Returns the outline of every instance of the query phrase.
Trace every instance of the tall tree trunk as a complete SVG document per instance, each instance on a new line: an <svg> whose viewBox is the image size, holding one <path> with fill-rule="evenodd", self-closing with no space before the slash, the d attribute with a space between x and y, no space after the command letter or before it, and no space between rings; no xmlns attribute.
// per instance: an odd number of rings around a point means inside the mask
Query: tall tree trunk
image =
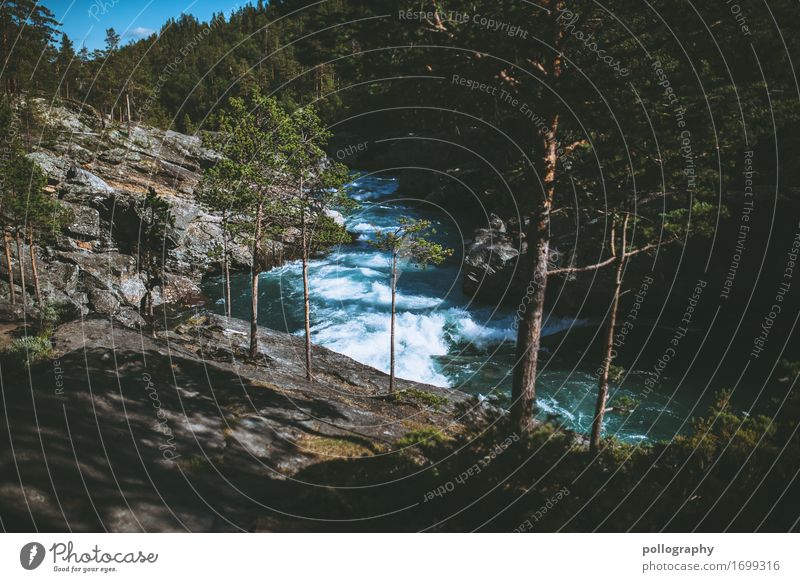
<svg viewBox="0 0 800 582"><path fill-rule="evenodd" d="M225 285L226 289L225 293L226 295L226 315L228 318L232 317L232 296L231 289L230 266L230 262L226 257L224 268Z"/></svg>
<svg viewBox="0 0 800 582"><path fill-rule="evenodd" d="M527 295L525 299L529 301L519 323L517 339L515 365L513 370L511 416L513 428L520 432L527 430L534 414L537 370L543 320L548 268L550 228L550 213L555 195L555 189L558 155L558 143L556 138L559 121L558 113L550 117L550 131L542 136L544 156L542 161L544 190L535 215L531 217L528 232L528 252L532 254L530 261L531 276Z"/></svg>
<svg viewBox="0 0 800 582"><path fill-rule="evenodd" d="M304 256L302 261L303 265L304 303L305 348L305 354L306 376L307 380L312 380L311 342L310 321L310 301L308 275L308 257Z"/></svg>
<svg viewBox="0 0 800 582"><path fill-rule="evenodd" d="M251 276L251 290L252 294L251 301L251 318L250 333L249 356L254 359L256 358L258 350L257 343L258 342L257 335L258 294L259 278L259 274L260 274L255 265L254 265Z"/></svg>
<svg viewBox="0 0 800 582"><path fill-rule="evenodd" d="M304 301L304 315L305 337L305 353L306 379L310 381L312 379L311 362L311 346L310 323L310 301L309 290L308 267L309 254L308 249L309 243L307 239L305 212L305 206L301 210L301 226L302 248L302 268Z"/></svg>
<svg viewBox="0 0 800 582"><path fill-rule="evenodd" d="M306 380L311 381L311 303L308 290L308 258L311 242L308 238L306 219L306 201L303 197L303 179L301 176L300 181L299 197L301 206L300 209L300 240L302 245L303 261L303 323L305 327L306 337Z"/></svg>
<svg viewBox="0 0 800 582"><path fill-rule="evenodd" d="M127 117L127 130L129 135L130 135L131 129L131 114L130 103L129 94L130 93L126 92L125 97L126 97Z"/></svg>
<svg viewBox="0 0 800 582"><path fill-rule="evenodd" d="M225 313L226 317L231 317L231 296L230 273L228 255L228 241L227 216L225 212L223 212L223 260L222 267L224 279L224 287Z"/></svg>
<svg viewBox="0 0 800 582"><path fill-rule="evenodd" d="M153 250L148 250L146 256L147 266L148 293L147 294L147 316L150 323L151 336L155 338L156 336L154 309L153 292L155 280L152 274L153 256ZM148 237L147 245L149 249L152 242ZM163 284L162 286L162 294L163 292ZM164 299L162 295L162 300Z"/></svg>
<svg viewBox="0 0 800 582"><path fill-rule="evenodd" d="M309 298L308 287L308 259L310 242L306 230L306 208L303 199L303 180L301 177L300 182L300 199L302 205L300 209L300 240L302 245L303 261L303 323L305 327L306 337L306 380L311 380L311 302Z"/></svg>
<svg viewBox="0 0 800 582"><path fill-rule="evenodd" d="M148 299L147 303L148 315L153 333L155 333L155 326L154 309L153 294L152 290L148 292Z"/></svg>
<svg viewBox="0 0 800 582"><path fill-rule="evenodd" d="M257 323L258 309L258 289L261 264L260 242L263 216L263 201L258 206L256 214L255 228L252 255L253 262L251 276L251 314L249 356L255 360L258 352L258 341L257 337L258 327Z"/></svg>
<svg viewBox="0 0 800 582"><path fill-rule="evenodd" d="M26 304L26 284L24 268L24 261L23 246L19 227L17 227L15 234L18 258L18 264L20 277L21 295L21 302L24 307Z"/></svg>
<svg viewBox="0 0 800 582"><path fill-rule="evenodd" d="M14 283L14 278L11 249L12 241L9 232L4 229L3 233L5 253L8 273L8 280L10 291L11 304L16 304L16 293Z"/></svg>
<svg viewBox="0 0 800 582"><path fill-rule="evenodd" d="M531 271L531 280L528 287L530 299L518 327L515 361L512 380L512 394L511 413L512 425L516 431L522 432L527 429L533 416L536 393L536 378L542 326L547 276L549 248L549 209L544 209L541 216L531 220L528 237L529 247L533 252Z"/></svg>
<svg viewBox="0 0 800 582"><path fill-rule="evenodd" d="M531 218L528 230L528 253L530 257L530 265L529 302L518 327L515 364L513 371L512 386L511 420L513 429L521 433L529 428L533 416L536 394L536 379L543 318L548 267L550 227L550 214L554 200L557 175L559 114L554 108L547 116L549 126L539 130L542 143L541 148L542 152L540 174L544 188L542 195L537 201L537 210ZM547 4L551 21L553 59L547 64L548 72L553 82L557 82L562 73L562 57L560 52L564 31L557 20L564 5L564 0L550 0Z"/></svg>
<svg viewBox="0 0 800 582"><path fill-rule="evenodd" d="M393 251L391 283L391 307L390 330L390 370L389 391L390 395L394 391L395 369L395 334L396 312L396 290L397 278L396 274L397 268L397 253Z"/></svg>
<svg viewBox="0 0 800 582"><path fill-rule="evenodd" d="M36 258L33 235L33 230L29 228L28 234L29 248L35 291L37 306L42 307L42 299Z"/></svg>
<svg viewBox="0 0 800 582"><path fill-rule="evenodd" d="M590 440L590 451L595 454L599 448L608 395L609 375L613 357L613 345L617 315L620 299L626 255L626 237L628 222L628 214L623 221L620 252L617 254L618 260L615 273L615 283L612 301L610 308L604 348L604 355L601 367L601 371L598 382L598 393ZM612 228L612 248L616 244Z"/></svg>

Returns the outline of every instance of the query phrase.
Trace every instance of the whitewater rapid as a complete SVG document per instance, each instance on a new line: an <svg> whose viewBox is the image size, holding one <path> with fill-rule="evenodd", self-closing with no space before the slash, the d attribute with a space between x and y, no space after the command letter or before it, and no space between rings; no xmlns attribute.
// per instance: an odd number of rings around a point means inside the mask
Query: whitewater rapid
<svg viewBox="0 0 800 582"><path fill-rule="evenodd" d="M359 235L355 244L343 246L310 264L309 273L312 296L312 341L375 368L389 372L390 291L390 256L373 248L369 243L376 231L395 227L401 217L427 219L432 221L439 242L460 251L462 243L450 234L458 230L444 223L442 217L396 197L398 182L394 178L364 177L354 181L351 195L360 202L360 208L345 219L348 230ZM491 309L472 309L460 291L459 270L460 258L456 256L441 266L429 266L424 269L401 262L398 279L396 337L397 377L444 387L456 385L455 377L448 373L447 354L466 349L484 350L513 341L512 314L506 311L492 315ZM299 262L293 262L263 275L268 287L278 285L282 298L282 323L288 331L302 333L296 326L301 314L294 307L302 293Z"/></svg>

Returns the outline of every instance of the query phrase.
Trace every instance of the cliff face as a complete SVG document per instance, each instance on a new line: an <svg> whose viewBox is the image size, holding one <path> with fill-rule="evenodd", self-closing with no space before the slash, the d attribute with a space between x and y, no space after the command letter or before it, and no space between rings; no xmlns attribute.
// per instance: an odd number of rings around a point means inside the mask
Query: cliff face
<svg viewBox="0 0 800 582"><path fill-rule="evenodd" d="M202 146L199 138L143 126L107 125L89 113L66 107L50 107L40 102L45 128L30 157L42 168L48 179L48 188L72 214L72 220L65 232L49 245L36 249L43 291L49 298L72 306L83 314L94 312L111 316L128 325L140 323L138 308L145 292L144 280L138 269L136 251L143 221L138 204L150 187L170 204L175 223L166 234L165 249L168 274L165 283L155 290L155 303L190 303L199 299L199 279L218 268L209 255L221 239L220 217L207 212L194 201L193 192L199 182L203 168L214 162L215 154ZM247 249L233 243L233 267L246 267ZM0 270L0 294L7 296L6 266L4 260ZM25 259L30 294L32 282L30 261ZM14 268L18 268L18 257L14 254ZM27 245L23 254L28 257Z"/></svg>

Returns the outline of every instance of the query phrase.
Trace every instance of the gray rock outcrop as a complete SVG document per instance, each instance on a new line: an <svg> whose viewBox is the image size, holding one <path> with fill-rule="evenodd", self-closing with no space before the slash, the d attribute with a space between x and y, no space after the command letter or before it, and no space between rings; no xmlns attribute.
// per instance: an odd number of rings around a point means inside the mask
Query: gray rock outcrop
<svg viewBox="0 0 800 582"><path fill-rule="evenodd" d="M59 199L71 218L62 235L35 250L43 293L50 299L69 304L85 315L92 311L138 325L141 302L145 294L145 280L140 272L137 249L145 219L140 208L140 202L149 188L169 202L175 223L165 234L166 268L168 275L154 292L155 303L195 303L201 295L199 284L203 277L219 269L210 256L221 239L220 217L208 212L195 201L193 193L200 180L202 169L213 163L219 156L203 147L198 137L147 127L104 126L95 116L72 107L61 106L49 108L42 102L40 106L56 140L50 140L28 155L47 175L49 191ZM248 250L233 241L232 247L232 268L246 268ZM23 245L23 255L27 292L32 296L33 282L28 245ZM0 276L7 291L7 264L0 261ZM15 246L12 261L15 271L20 267ZM16 277L17 294L23 292Z"/></svg>

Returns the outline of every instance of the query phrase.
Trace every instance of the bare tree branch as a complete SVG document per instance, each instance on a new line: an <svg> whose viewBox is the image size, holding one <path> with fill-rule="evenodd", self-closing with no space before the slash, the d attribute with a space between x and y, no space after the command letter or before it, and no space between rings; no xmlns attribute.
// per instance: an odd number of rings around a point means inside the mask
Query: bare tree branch
<svg viewBox="0 0 800 582"><path fill-rule="evenodd" d="M562 274L568 274L592 271L600 269L613 263L617 260L615 255L605 260L591 265L579 267L568 267L549 270L548 269L547 276Z"/></svg>
<svg viewBox="0 0 800 582"><path fill-rule="evenodd" d="M651 243L640 248L629 251L625 253L625 258L637 255L641 253L649 251L657 248L660 246L664 246L668 244L673 241L666 241L668 242L656 243Z"/></svg>

